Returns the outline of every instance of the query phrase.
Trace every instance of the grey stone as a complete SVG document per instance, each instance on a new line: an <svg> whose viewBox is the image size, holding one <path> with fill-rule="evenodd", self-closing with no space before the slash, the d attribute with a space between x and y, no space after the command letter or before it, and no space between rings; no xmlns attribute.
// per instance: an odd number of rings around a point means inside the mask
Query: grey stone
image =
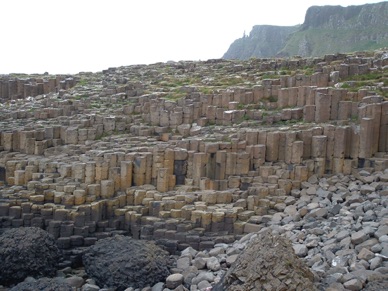
<svg viewBox="0 0 388 291"><path fill-rule="evenodd" d="M382 246L382 245L378 243L379 244L376 244L371 247L371 251L375 253L377 253L381 251L383 247Z"/></svg>
<svg viewBox="0 0 388 291"><path fill-rule="evenodd" d="M381 227L380 225L374 234L375 237L379 239L381 237L384 235L388 235L388 225L381 225Z"/></svg>
<svg viewBox="0 0 388 291"><path fill-rule="evenodd" d="M240 254L241 252L241 250L233 247L231 247L226 250L226 254L229 256L237 254Z"/></svg>
<svg viewBox="0 0 388 291"><path fill-rule="evenodd" d="M307 254L308 250L306 246L307 245L301 244L294 244L293 247L294 250L296 255L299 257L305 257Z"/></svg>
<svg viewBox="0 0 388 291"><path fill-rule="evenodd" d="M99 286L98 286L94 284L91 284L87 283L83 285L81 289L83 291L96 291L100 290Z"/></svg>
<svg viewBox="0 0 388 291"><path fill-rule="evenodd" d="M372 221L376 220L376 216L373 210L369 210L365 212L363 219L364 222L371 221Z"/></svg>
<svg viewBox="0 0 388 291"><path fill-rule="evenodd" d="M191 258L195 258L197 253L199 252L197 251L193 248L191 247L189 247L185 249L181 252L181 256L189 256Z"/></svg>
<svg viewBox="0 0 388 291"><path fill-rule="evenodd" d="M362 248L357 257L361 260L366 260L366 261L370 260L375 257L375 254L371 251L365 248Z"/></svg>
<svg viewBox="0 0 388 291"><path fill-rule="evenodd" d="M212 249L209 252L209 256L216 256L220 254L224 254L225 253L225 249L222 247L216 247Z"/></svg>
<svg viewBox="0 0 388 291"><path fill-rule="evenodd" d="M343 284L346 289L354 291L358 291L362 289L363 287L363 285L361 281L357 279L351 279Z"/></svg>
<svg viewBox="0 0 388 291"><path fill-rule="evenodd" d="M332 283L324 290L327 291L345 291L345 290L344 286L340 283L335 282L337 283Z"/></svg>
<svg viewBox="0 0 388 291"><path fill-rule="evenodd" d="M204 269L206 266L206 260L204 258L200 257L198 258L197 258L192 261L192 265L196 267L199 270Z"/></svg>
<svg viewBox="0 0 388 291"><path fill-rule="evenodd" d="M221 267L219 262L217 258L213 257L212 257L208 259L207 260L206 265L207 269L211 270L212 271L216 271L220 270Z"/></svg>
<svg viewBox="0 0 388 291"><path fill-rule="evenodd" d="M366 232L362 230L351 234L351 242L356 245L357 245L365 241L369 238L369 235L365 233Z"/></svg>
<svg viewBox="0 0 388 291"><path fill-rule="evenodd" d="M337 233L335 237L337 241L340 241L349 236L350 234L348 230L341 230L341 231Z"/></svg>
<svg viewBox="0 0 388 291"><path fill-rule="evenodd" d="M335 205L329 209L329 213L333 214L331 215L335 215L339 214L340 211L342 207L340 204L337 204Z"/></svg>
<svg viewBox="0 0 388 291"><path fill-rule="evenodd" d="M65 279L66 283L73 287L78 288L80 288L84 283L84 279L81 277L76 276L72 276L70 277L69 277Z"/></svg>
<svg viewBox="0 0 388 291"><path fill-rule="evenodd" d="M319 241L320 241L319 237L315 236L316 235L312 235L308 237L307 237L305 241L305 244L307 248L311 248L316 247L319 245Z"/></svg>
<svg viewBox="0 0 388 291"><path fill-rule="evenodd" d="M294 205L289 205L284 209L284 213L289 214L287 215L293 216L297 214L297 207Z"/></svg>
<svg viewBox="0 0 388 291"><path fill-rule="evenodd" d="M186 257L182 257L178 259L176 263L177 263L177 268L184 270L190 266L191 260L189 257L185 256Z"/></svg>
<svg viewBox="0 0 388 291"><path fill-rule="evenodd" d="M388 243L384 243L383 245L382 243L382 250L380 251L380 255L381 255L388 258Z"/></svg>
<svg viewBox="0 0 388 291"><path fill-rule="evenodd" d="M159 282L154 285L152 287L151 291L163 291L164 287L165 287L165 283L161 282Z"/></svg>
<svg viewBox="0 0 388 291"><path fill-rule="evenodd" d="M320 219L325 218L327 217L328 211L326 208L318 208L310 211L306 217L306 218L313 217Z"/></svg>
<svg viewBox="0 0 388 291"><path fill-rule="evenodd" d="M231 255L226 258L226 263L229 268L237 259L238 257L238 254L233 254L235 255Z"/></svg>
<svg viewBox="0 0 388 291"><path fill-rule="evenodd" d="M205 280L206 281L202 281L198 283L198 286L199 290L210 290L210 289L212 286L209 282Z"/></svg>
<svg viewBox="0 0 388 291"><path fill-rule="evenodd" d="M360 189L361 194L366 195L371 193L375 191L375 188L369 185L362 185Z"/></svg>
<svg viewBox="0 0 388 291"><path fill-rule="evenodd" d="M349 259L348 256L337 256L332 259L331 264L334 267L346 267L348 264Z"/></svg>
<svg viewBox="0 0 388 291"><path fill-rule="evenodd" d="M386 267L380 267L376 269L375 268L375 272L377 272L381 274L388 274L388 266Z"/></svg>
<svg viewBox="0 0 388 291"><path fill-rule="evenodd" d="M172 289L176 288L183 283L184 278L182 274L170 274L166 279L166 288Z"/></svg>
<svg viewBox="0 0 388 291"><path fill-rule="evenodd" d="M366 248L370 250L372 246L373 246L378 243L378 240L375 238L371 238L359 244L354 247L357 252L360 252L362 248Z"/></svg>
<svg viewBox="0 0 388 291"><path fill-rule="evenodd" d="M192 281L193 278L197 276L198 272L198 269L194 266L190 266L190 267L183 271L182 275L184 276L184 280L185 284L186 284L190 285Z"/></svg>
<svg viewBox="0 0 388 291"><path fill-rule="evenodd" d="M381 243L388 242L388 235L383 235L379 237L379 242Z"/></svg>
<svg viewBox="0 0 388 291"><path fill-rule="evenodd" d="M354 203L362 203L364 200L365 199L360 196L362 195L356 194L352 194L351 196L347 197L347 205L350 205Z"/></svg>
<svg viewBox="0 0 388 291"><path fill-rule="evenodd" d="M375 257L371 259L370 262L370 269L373 270L374 270L380 267L382 263L382 258L380 257Z"/></svg>
<svg viewBox="0 0 388 291"><path fill-rule="evenodd" d="M206 281L210 283L214 281L215 277L213 273L211 272L200 272L195 278L193 278L192 283L193 285L197 285L200 283L198 282Z"/></svg>

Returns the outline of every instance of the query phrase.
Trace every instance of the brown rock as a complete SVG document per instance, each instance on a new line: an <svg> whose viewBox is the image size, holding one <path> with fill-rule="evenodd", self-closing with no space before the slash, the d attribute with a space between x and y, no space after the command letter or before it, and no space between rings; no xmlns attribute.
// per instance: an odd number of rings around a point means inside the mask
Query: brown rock
<svg viewBox="0 0 388 291"><path fill-rule="evenodd" d="M212 291L261 290L316 290L313 284L313 280L314 276L304 263L295 254L290 242L285 238L278 235L274 235L269 232L265 232L260 234L249 243L246 249L231 266L221 281L213 287Z"/></svg>

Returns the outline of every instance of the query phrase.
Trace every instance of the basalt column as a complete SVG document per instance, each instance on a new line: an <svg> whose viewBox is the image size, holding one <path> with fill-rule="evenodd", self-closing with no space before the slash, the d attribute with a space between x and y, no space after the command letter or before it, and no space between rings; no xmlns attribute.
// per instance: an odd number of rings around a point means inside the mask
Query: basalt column
<svg viewBox="0 0 388 291"><path fill-rule="evenodd" d="M324 176L325 171L326 151L327 151L326 146L327 148L327 136L321 135L317 136L313 136L312 139L312 156L314 159L314 172L320 177Z"/></svg>
<svg viewBox="0 0 388 291"><path fill-rule="evenodd" d="M388 151L388 101L382 103L382 110L380 126L380 135L378 151L380 152L384 152Z"/></svg>
<svg viewBox="0 0 388 291"><path fill-rule="evenodd" d="M174 161L174 174L176 178L176 185L184 185L187 172L187 161L188 155L187 150L181 149L177 149L175 150Z"/></svg>

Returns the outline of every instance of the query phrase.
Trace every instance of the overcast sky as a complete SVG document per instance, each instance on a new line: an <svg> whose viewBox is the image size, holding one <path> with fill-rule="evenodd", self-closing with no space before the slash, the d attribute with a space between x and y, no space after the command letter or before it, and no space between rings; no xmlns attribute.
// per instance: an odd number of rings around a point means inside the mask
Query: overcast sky
<svg viewBox="0 0 388 291"><path fill-rule="evenodd" d="M100 71L109 67L125 66L135 64L147 64L172 60L204 60L222 57L234 40L243 36L244 30L248 35L252 26L261 24L280 25L294 25L303 23L307 8L314 5L339 5L343 6L382 2L384 1L334 0L264 0L240 0L236 1L222 0L78 0L58 1L54 0L0 0L0 74L15 73L77 73L83 71Z"/></svg>

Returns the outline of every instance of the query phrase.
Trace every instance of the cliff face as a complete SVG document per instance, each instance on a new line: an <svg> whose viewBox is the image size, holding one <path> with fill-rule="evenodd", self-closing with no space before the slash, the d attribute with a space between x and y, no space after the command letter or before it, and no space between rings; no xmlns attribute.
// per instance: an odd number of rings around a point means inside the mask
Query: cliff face
<svg viewBox="0 0 388 291"><path fill-rule="evenodd" d="M307 10L304 23L302 29L314 28L339 29L349 29L370 27L381 26L388 26L388 2L380 2L382 3L359 5L361 6L350 6L346 7L338 6L312 6Z"/></svg>
<svg viewBox="0 0 388 291"><path fill-rule="evenodd" d="M254 26L249 36L245 36L242 38L235 40L226 53L225 52L224 58L229 59L247 59L251 57L270 57L276 55L285 45L289 35L297 30L298 26L290 26L292 27L284 26L256 25L258 26Z"/></svg>
<svg viewBox="0 0 388 291"><path fill-rule="evenodd" d="M287 56L297 55L306 56L316 56L326 54L339 53L373 49L388 46L388 1L375 4L368 4L357 6L341 7L343 6L312 6L307 10L304 23L299 26L291 26L287 27L262 25L254 26L249 36L238 39L233 43L223 57L227 59L246 59L252 57L260 57Z"/></svg>

